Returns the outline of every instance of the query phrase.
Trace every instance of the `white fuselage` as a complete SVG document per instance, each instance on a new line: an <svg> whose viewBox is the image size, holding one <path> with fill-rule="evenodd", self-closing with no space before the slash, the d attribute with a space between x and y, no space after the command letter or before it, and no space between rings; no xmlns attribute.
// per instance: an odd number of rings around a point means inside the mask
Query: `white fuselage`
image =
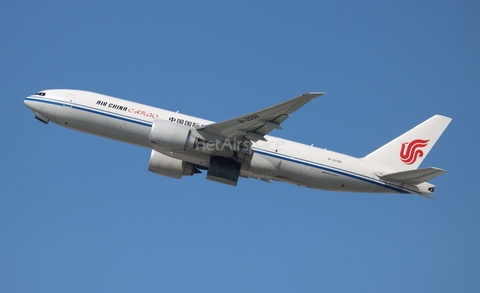
<svg viewBox="0 0 480 293"><path fill-rule="evenodd" d="M254 154L250 166L242 165L240 175L246 177L252 177L268 181L273 180L291 183L317 189L341 191L384 193L424 193L420 186L404 186L387 183L379 179L375 174L394 171L362 159L271 136L265 136L267 141L259 141L253 145ZM149 137L153 121L157 119L168 120L192 127L214 123L210 121L133 102L95 93L76 90L49 90L43 91L46 95L33 95L26 98L25 103L31 110L59 125L73 129L145 147L151 149ZM184 153L164 153L165 155L206 167L208 167L209 158L208 154L192 150Z"/></svg>

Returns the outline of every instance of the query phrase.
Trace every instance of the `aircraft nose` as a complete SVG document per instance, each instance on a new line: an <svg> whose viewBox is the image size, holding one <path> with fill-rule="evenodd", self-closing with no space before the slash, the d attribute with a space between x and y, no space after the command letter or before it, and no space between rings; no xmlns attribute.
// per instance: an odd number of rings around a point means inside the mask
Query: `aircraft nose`
<svg viewBox="0 0 480 293"><path fill-rule="evenodd" d="M24 101L25 105L32 111L35 113L35 118L40 121L46 124L50 121L48 111L45 111L45 108L35 101L30 97L26 97Z"/></svg>
<svg viewBox="0 0 480 293"><path fill-rule="evenodd" d="M28 97L24 99L24 104L31 110L35 112L36 111L34 106L34 102L30 100L29 99Z"/></svg>

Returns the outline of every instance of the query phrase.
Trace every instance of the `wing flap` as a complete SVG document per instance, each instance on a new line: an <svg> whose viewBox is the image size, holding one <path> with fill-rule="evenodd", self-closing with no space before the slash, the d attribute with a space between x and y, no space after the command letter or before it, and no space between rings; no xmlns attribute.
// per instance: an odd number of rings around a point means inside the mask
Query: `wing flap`
<svg viewBox="0 0 480 293"><path fill-rule="evenodd" d="M216 136L217 138L240 139L256 141L261 140L267 134L274 129L281 129L280 124L287 119L289 115L313 99L324 94L323 92L310 92L271 107L232 119L221 122L209 124L196 129L201 133L207 133Z"/></svg>
<svg viewBox="0 0 480 293"><path fill-rule="evenodd" d="M405 171L397 172L384 175L376 175L381 179L385 181L394 182L392 183L409 184L414 185L422 183L434 178L446 172L446 170L434 167L428 167L430 168L425 168Z"/></svg>

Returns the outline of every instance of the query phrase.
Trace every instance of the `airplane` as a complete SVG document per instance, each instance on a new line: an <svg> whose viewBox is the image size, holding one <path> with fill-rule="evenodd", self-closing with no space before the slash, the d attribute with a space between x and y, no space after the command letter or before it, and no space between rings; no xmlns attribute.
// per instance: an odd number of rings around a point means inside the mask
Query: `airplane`
<svg viewBox="0 0 480 293"><path fill-rule="evenodd" d="M260 179L266 182L280 181L314 189L351 192L417 194L430 199L435 190L435 185L426 182L446 172L437 167L418 168L452 119L441 115L435 115L362 158L358 158L328 150L268 135L273 129L282 130L281 124L294 112L315 98L326 94L322 92L308 92L279 104L225 121L215 122L89 91L64 89L52 89L38 92L25 98L24 103L35 114L35 118L46 124L50 121L64 127L152 149L147 170L156 174L178 179L206 171L206 179L233 186L237 185L239 177Z"/></svg>

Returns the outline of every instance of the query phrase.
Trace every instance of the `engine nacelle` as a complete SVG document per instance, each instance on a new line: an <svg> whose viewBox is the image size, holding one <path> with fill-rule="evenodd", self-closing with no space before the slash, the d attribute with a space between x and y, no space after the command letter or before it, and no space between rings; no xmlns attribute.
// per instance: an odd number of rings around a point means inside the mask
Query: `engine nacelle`
<svg viewBox="0 0 480 293"><path fill-rule="evenodd" d="M188 127L168 121L164 120L154 120L151 131L149 137L150 144L156 149L171 151L182 152L188 149L192 149L196 147L197 137L192 133L192 129Z"/></svg>
<svg viewBox="0 0 480 293"><path fill-rule="evenodd" d="M191 163L169 157L158 152L152 149L148 170L154 173L164 176L180 179L184 175L192 175L196 173L200 173L200 171Z"/></svg>

